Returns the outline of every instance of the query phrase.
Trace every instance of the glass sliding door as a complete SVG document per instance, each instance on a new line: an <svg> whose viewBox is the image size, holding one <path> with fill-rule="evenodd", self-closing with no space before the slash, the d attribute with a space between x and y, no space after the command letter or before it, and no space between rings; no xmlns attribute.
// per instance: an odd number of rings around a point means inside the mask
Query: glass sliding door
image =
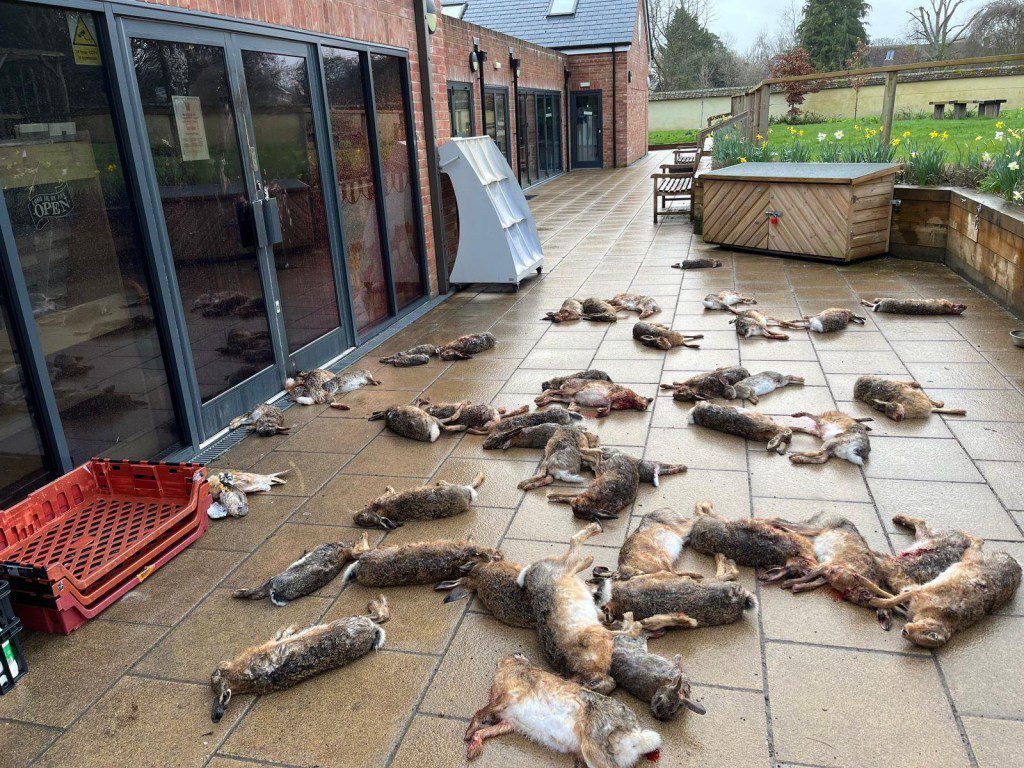
<svg viewBox="0 0 1024 768"><path fill-rule="evenodd" d="M323 51L325 79L333 145L350 295L357 333L364 334L394 314L389 297L389 281L378 216L378 200L366 100L366 82L363 74L362 55L354 51L325 47Z"/></svg>
<svg viewBox="0 0 1024 768"><path fill-rule="evenodd" d="M523 187L528 186L528 140L526 124L527 100L527 94L519 93L516 102L516 138L520 183Z"/></svg>
<svg viewBox="0 0 1024 768"><path fill-rule="evenodd" d="M586 91L572 93L571 123L572 127L572 167L591 168L598 168L603 166L602 116L601 91Z"/></svg>
<svg viewBox="0 0 1024 768"><path fill-rule="evenodd" d="M121 141L113 116L108 67L100 44L101 17L85 12L0 1L0 178L16 246L16 265L23 273L70 457L75 465L97 455L139 459L156 457L178 446L181 438L152 300L153 287L132 195L126 182ZM38 471L39 455L24 403L20 402L17 362L8 337L0 342L0 366L4 390L0 397L0 418L6 426L4 448L23 456L14 462L13 474Z"/></svg>
<svg viewBox="0 0 1024 768"><path fill-rule="evenodd" d="M512 158L509 151L508 132L508 94L506 89L490 88L485 93L485 119L488 134L495 142L501 152L511 164Z"/></svg>
<svg viewBox="0 0 1024 768"><path fill-rule="evenodd" d="M421 226L415 196L421 193L414 183L411 153L413 138L413 127L410 120L411 108L406 90L405 74L406 64L405 59L371 52L370 57L375 105L376 126L385 206L392 279L399 311L423 296L426 291L422 266Z"/></svg>
<svg viewBox="0 0 1024 768"><path fill-rule="evenodd" d="M326 213L306 56L243 49L241 52L253 141L257 150L258 178L262 183L264 197L276 203L277 211L269 210L280 227L279 242L272 244L277 287L283 318L287 354L293 355L307 345L341 328L341 320ZM345 347L340 343L317 353L311 362L331 358Z"/></svg>
<svg viewBox="0 0 1024 768"><path fill-rule="evenodd" d="M140 37L131 38L132 57L162 206L201 402L205 404L260 373L269 379L277 379L268 308L269 301L261 274L255 216L240 148L235 99L229 80L226 46Z"/></svg>
<svg viewBox="0 0 1024 768"><path fill-rule="evenodd" d="M527 146L527 176L529 184L534 184L540 179L539 173L537 109L537 97L535 93L526 94L525 127Z"/></svg>

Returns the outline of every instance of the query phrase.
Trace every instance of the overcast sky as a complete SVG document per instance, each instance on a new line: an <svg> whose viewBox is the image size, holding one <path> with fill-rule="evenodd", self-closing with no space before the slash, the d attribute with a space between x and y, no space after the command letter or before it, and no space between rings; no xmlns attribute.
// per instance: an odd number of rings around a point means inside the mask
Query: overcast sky
<svg viewBox="0 0 1024 768"><path fill-rule="evenodd" d="M709 28L738 51L746 52L761 29L773 26L777 17L793 3L799 9L803 4L803 0L711 0L714 9ZM922 0L874 0L866 20L866 29L871 39L882 38L905 37L907 29L907 10L922 5ZM979 7L984 0L967 0L959 13L966 15L966 9Z"/></svg>

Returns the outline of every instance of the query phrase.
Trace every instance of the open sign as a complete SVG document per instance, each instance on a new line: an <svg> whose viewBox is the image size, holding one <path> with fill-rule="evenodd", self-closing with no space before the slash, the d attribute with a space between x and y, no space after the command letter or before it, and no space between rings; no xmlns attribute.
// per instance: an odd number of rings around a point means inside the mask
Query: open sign
<svg viewBox="0 0 1024 768"><path fill-rule="evenodd" d="M51 191L34 194L29 199L29 207L35 229L39 230L49 221L66 217L73 211L73 202L71 194L66 182L61 182Z"/></svg>

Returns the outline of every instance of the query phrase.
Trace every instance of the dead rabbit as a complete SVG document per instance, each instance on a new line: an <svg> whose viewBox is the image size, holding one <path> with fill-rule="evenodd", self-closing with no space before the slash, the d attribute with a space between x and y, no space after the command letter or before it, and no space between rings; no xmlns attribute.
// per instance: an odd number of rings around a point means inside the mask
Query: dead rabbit
<svg viewBox="0 0 1024 768"><path fill-rule="evenodd" d="M345 665L383 646L387 637L381 625L391 617L386 599L382 596L368 604L368 615L343 618L329 623L313 625L304 629L293 626L280 631L268 642L248 649L233 659L219 664L211 676L214 699L211 718L215 723L221 720L233 696L245 694L263 694L287 689L314 676Z"/></svg>
<svg viewBox="0 0 1024 768"><path fill-rule="evenodd" d="M639 475L638 460L626 454L620 453L602 456L596 470L597 476L593 483L582 493L550 492L547 498L551 502L570 504L574 516L581 519L590 520L614 519L635 500L639 487Z"/></svg>
<svg viewBox="0 0 1024 768"><path fill-rule="evenodd" d="M687 259L671 265L672 268L684 270L697 269L706 269L719 268L723 266L723 262L721 260L709 258L699 258L695 259Z"/></svg>
<svg viewBox="0 0 1024 768"><path fill-rule="evenodd" d="M366 385L380 385L382 382L373 377L369 371L363 370L350 371L337 374L321 369L297 373L295 377L286 380L285 388L296 403L301 405L328 404L337 409L348 410L349 406L336 401L337 396L357 389Z"/></svg>
<svg viewBox="0 0 1024 768"><path fill-rule="evenodd" d="M690 410L689 415L692 422L699 426L742 437L760 443L766 443L768 452L774 451L784 455L793 437L793 429L777 422L765 414L734 406L714 404L703 400Z"/></svg>
<svg viewBox="0 0 1024 768"><path fill-rule="evenodd" d="M441 481L400 492L389 486L385 488L385 493L353 516L355 524L362 527L380 527L391 531L407 522L440 519L465 513L477 498L477 490L484 481L484 473L479 473L470 484L458 484Z"/></svg>
<svg viewBox="0 0 1024 768"><path fill-rule="evenodd" d="M422 344L403 351L380 359L380 363L387 364L397 367L412 367L429 363L430 358L439 354L439 347L431 344Z"/></svg>
<svg viewBox="0 0 1024 768"><path fill-rule="evenodd" d="M445 361L464 360L470 359L477 353L492 349L496 346L497 340L493 333L488 332L465 335L451 341L441 346L438 351L440 358Z"/></svg>
<svg viewBox="0 0 1024 768"><path fill-rule="evenodd" d="M749 377L749 372L746 368L739 366L725 366L708 372L695 375L682 382L674 382L670 384L661 384L659 388L673 391L673 399L682 402L692 402L719 397L724 397L727 388Z"/></svg>
<svg viewBox="0 0 1024 768"><path fill-rule="evenodd" d="M865 318L849 310L840 308L829 308L813 316L804 316L802 321L809 330L821 334L837 332L846 329L850 323L863 325L867 322Z"/></svg>
<svg viewBox="0 0 1024 768"><path fill-rule="evenodd" d="M600 449L590 443L590 433L573 427L558 427L552 434L545 447L545 455L537 474L520 482L517 487L522 490L530 490L548 485L557 480L565 483L580 484L586 481L580 474L584 464L596 469L600 464L602 456Z"/></svg>
<svg viewBox="0 0 1024 768"><path fill-rule="evenodd" d="M545 423L536 426L499 431L489 435L483 442L483 448L489 450L497 449L504 450L511 448L523 448L544 449L557 431L564 428L575 429L581 431L585 434L589 447L598 447L600 438L595 434L591 433L576 425L566 427L556 423Z"/></svg>
<svg viewBox="0 0 1024 768"><path fill-rule="evenodd" d="M804 377L783 374L773 371L763 371L763 372L749 376L733 384L723 387L722 398L730 400L738 399L748 401L756 406L760 398L780 388L791 385L803 386L805 382Z"/></svg>
<svg viewBox="0 0 1024 768"><path fill-rule="evenodd" d="M661 738L654 730L644 729L634 712L616 699L608 697L530 665L529 660L520 653L499 660L486 705L475 713L466 732L467 758L473 760L481 755L485 740L512 732L518 732L556 752L573 755L580 768L632 768L642 756L654 762L660 758Z"/></svg>
<svg viewBox="0 0 1024 768"><path fill-rule="evenodd" d="M284 413L278 406L270 404L261 404L249 412L232 420L229 424L229 429L235 429L245 425L248 432L264 437L290 433L291 427L284 427Z"/></svg>
<svg viewBox="0 0 1024 768"><path fill-rule="evenodd" d="M705 308L713 310L727 310L732 307L738 305L756 305L757 301L750 297L745 296L733 290L724 290L717 293L712 293L707 295L703 300L703 304Z"/></svg>
<svg viewBox="0 0 1024 768"><path fill-rule="evenodd" d="M650 632L661 634L666 629L676 627L689 628L726 625L739 621L745 611L757 607L757 600L753 593L731 579L736 575L735 565L722 556L717 556L718 576L714 579L695 578L691 575L682 575L666 571L639 575L627 580L614 579L596 568L591 583L597 585L595 598L611 619L630 613Z"/></svg>
<svg viewBox="0 0 1024 768"><path fill-rule="evenodd" d="M682 464L670 464L648 459L637 458L623 451L608 447L602 447L602 455L606 459L616 453L626 457L626 461L633 463L637 468L640 483L646 483L659 488L661 477L683 473L687 471L687 467Z"/></svg>
<svg viewBox="0 0 1024 768"><path fill-rule="evenodd" d="M261 586L251 589L237 589L231 595L236 598L255 600L269 598L274 606L284 606L289 602L317 591L332 581L348 563L357 559L358 555L370 548L365 532L360 541L355 544L341 542L330 542L322 544L295 561L283 572L269 579Z"/></svg>
<svg viewBox="0 0 1024 768"><path fill-rule="evenodd" d="M364 586L376 588L429 584L435 584L458 578L466 564L472 562L491 562L503 560L501 553L494 548L479 546L470 535L466 540L446 540L422 541L405 544L379 547L359 552L357 561L346 566L342 576L343 585L355 581Z"/></svg>
<svg viewBox="0 0 1024 768"><path fill-rule="evenodd" d="M524 566L505 560L480 560L468 562L462 566L463 575L457 579L440 582L434 589L441 591L449 591L443 602L449 603L474 594L491 615L506 625L533 629L536 624L528 594L516 581Z"/></svg>
<svg viewBox="0 0 1024 768"><path fill-rule="evenodd" d="M918 300L914 299L876 298L872 300L862 300L861 304L875 312L909 315L961 315L968 307L962 303L955 303L945 299Z"/></svg>
<svg viewBox="0 0 1024 768"><path fill-rule="evenodd" d="M620 292L607 301L610 305L618 310L632 311L638 313L641 320L649 317L661 311L661 308L653 297L644 295Z"/></svg>
<svg viewBox="0 0 1024 768"><path fill-rule="evenodd" d="M682 667L681 656L677 655L672 661L648 650L648 633L641 623L633 620L632 614L626 613L621 623L622 634L617 635L614 642L611 671L614 678L619 686L641 700L649 703L652 715L658 720L667 721L675 719L680 709L684 708L701 715L706 714L706 709L691 697L692 690L690 681Z"/></svg>
<svg viewBox="0 0 1024 768"><path fill-rule="evenodd" d="M810 538L776 526L772 519L752 518L728 519L714 512L712 502L699 502L695 508L695 516L687 542L695 551L710 555L721 555L736 564L763 569L762 580L772 582L802 576L817 565L813 543Z"/></svg>
<svg viewBox="0 0 1024 768"><path fill-rule="evenodd" d="M529 413L529 406L525 405L510 411L487 404L465 401L458 403L443 403L433 404L426 398L420 397L413 403L431 416L437 418L445 425L463 426L469 434L484 435L501 426L502 421Z"/></svg>
<svg viewBox="0 0 1024 768"><path fill-rule="evenodd" d="M561 384L560 388L547 390L534 401L539 408L554 403L570 403L570 410L595 409L598 417L606 416L613 410L646 410L654 398L645 398L629 388L609 382L580 379L569 379Z"/></svg>
<svg viewBox="0 0 1024 768"><path fill-rule="evenodd" d="M955 632L973 625L985 616L996 611L1012 598L1021 582L1021 565L1006 552L984 553L982 540L976 538L964 553L963 558L942 571L937 577L923 584L907 587L895 597L864 579L865 588L874 588L878 597L870 603L878 609L905 605L910 620L902 630L902 636L914 644L927 648L937 648L943 646Z"/></svg>
<svg viewBox="0 0 1024 768"><path fill-rule="evenodd" d="M559 377L555 377L542 383L541 387L541 391L552 389L559 389L563 384L571 379L583 379L597 381L612 382L611 378L607 372L597 369L589 369L572 374Z"/></svg>
<svg viewBox="0 0 1024 768"><path fill-rule="evenodd" d="M529 565L520 572L517 582L528 594L543 649L548 660L556 670L588 688L604 693L610 692L616 685L609 672L614 634L603 625L600 612L591 590L578 574L592 566L593 558L582 551L583 543L602 532L599 524L593 523L574 534L566 554L546 558Z"/></svg>
<svg viewBox="0 0 1024 768"><path fill-rule="evenodd" d="M368 417L368 421L383 420L388 430L403 437L423 442L435 442L443 432L458 432L465 431L468 427L458 424L450 424L430 414L418 406L412 405L395 405L381 411L376 411Z"/></svg>
<svg viewBox="0 0 1024 768"><path fill-rule="evenodd" d="M503 419L491 428L488 438L484 443L486 447L500 447L501 436L519 429L525 429L536 426L550 424L565 426L574 424L583 420L583 415L575 411L571 411L559 405L554 407ZM488 445L492 442L496 443L494 446Z"/></svg>
<svg viewBox="0 0 1024 768"><path fill-rule="evenodd" d="M560 308L557 312L547 312L541 320L547 320L554 323L559 323L569 321L573 321L581 319L583 311L583 305L578 299L572 298L567 298L562 304Z"/></svg>
<svg viewBox="0 0 1024 768"><path fill-rule="evenodd" d="M644 515L634 532L626 539L619 551L616 578L625 580L641 574L664 571L674 572L675 563L681 555L692 524L692 518L670 508L665 507Z"/></svg>
<svg viewBox="0 0 1024 768"><path fill-rule="evenodd" d="M856 400L863 402L895 421L900 422L906 419L926 419L933 413L966 416L966 409L946 409L943 402L931 400L923 391L920 384L915 381L898 381L872 375L858 377L854 386L854 396Z"/></svg>
<svg viewBox="0 0 1024 768"><path fill-rule="evenodd" d="M870 454L869 428L861 422L871 419L857 419L839 411L828 411L818 415L802 412L791 414L795 418L808 418L814 423L814 427L793 426L794 430L817 436L823 441L818 451L794 453L789 457L792 462L798 464L823 464L835 456L862 467Z"/></svg>
<svg viewBox="0 0 1024 768"><path fill-rule="evenodd" d="M592 297L582 300L582 318L594 322L603 322L612 323L617 322L618 317L617 313L618 309L607 301L597 298Z"/></svg>
<svg viewBox="0 0 1024 768"><path fill-rule="evenodd" d="M703 338L703 334L685 334L658 323L638 322L633 326L632 332L633 338L645 346L665 350L681 346L695 349L699 349L699 345L692 342Z"/></svg>
<svg viewBox="0 0 1024 768"><path fill-rule="evenodd" d="M749 310L739 311L729 308L736 316L728 322L734 325L737 335L745 339L760 336L770 340L788 340L790 335L773 330L774 327L793 328L800 328L798 323L787 321L782 321L764 314L757 310Z"/></svg>

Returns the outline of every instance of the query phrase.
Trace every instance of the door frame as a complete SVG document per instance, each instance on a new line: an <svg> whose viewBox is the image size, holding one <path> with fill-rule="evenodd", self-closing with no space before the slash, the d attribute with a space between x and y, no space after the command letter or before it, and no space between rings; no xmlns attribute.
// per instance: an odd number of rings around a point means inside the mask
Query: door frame
<svg viewBox="0 0 1024 768"><path fill-rule="evenodd" d="M459 81L446 81L446 90L448 98L448 107L450 135L453 138L462 136L455 133L454 108L452 98L453 92L458 91L467 93L468 97L469 111L469 120L470 132L467 136L473 136L475 135L474 90L471 83Z"/></svg>
<svg viewBox="0 0 1024 768"><path fill-rule="evenodd" d="M570 129L571 146L570 155L570 163L572 168L604 168L603 157L603 94L601 89L590 89L586 90L570 91L570 115L573 122L569 125L574 127L576 123L577 99L582 96L597 96L597 161L581 163L577 159L577 148L576 131Z"/></svg>
<svg viewBox="0 0 1024 768"><path fill-rule="evenodd" d="M510 91L508 87L503 85L485 85L485 95L499 95L503 97L504 103L504 113L505 139L504 146L498 146L502 153L511 165L510 146L511 148L510 135L510 124L509 126L510 112L509 100L510 98ZM497 120L498 111L495 107L495 124ZM484 116L486 116L486 102L484 105Z"/></svg>

